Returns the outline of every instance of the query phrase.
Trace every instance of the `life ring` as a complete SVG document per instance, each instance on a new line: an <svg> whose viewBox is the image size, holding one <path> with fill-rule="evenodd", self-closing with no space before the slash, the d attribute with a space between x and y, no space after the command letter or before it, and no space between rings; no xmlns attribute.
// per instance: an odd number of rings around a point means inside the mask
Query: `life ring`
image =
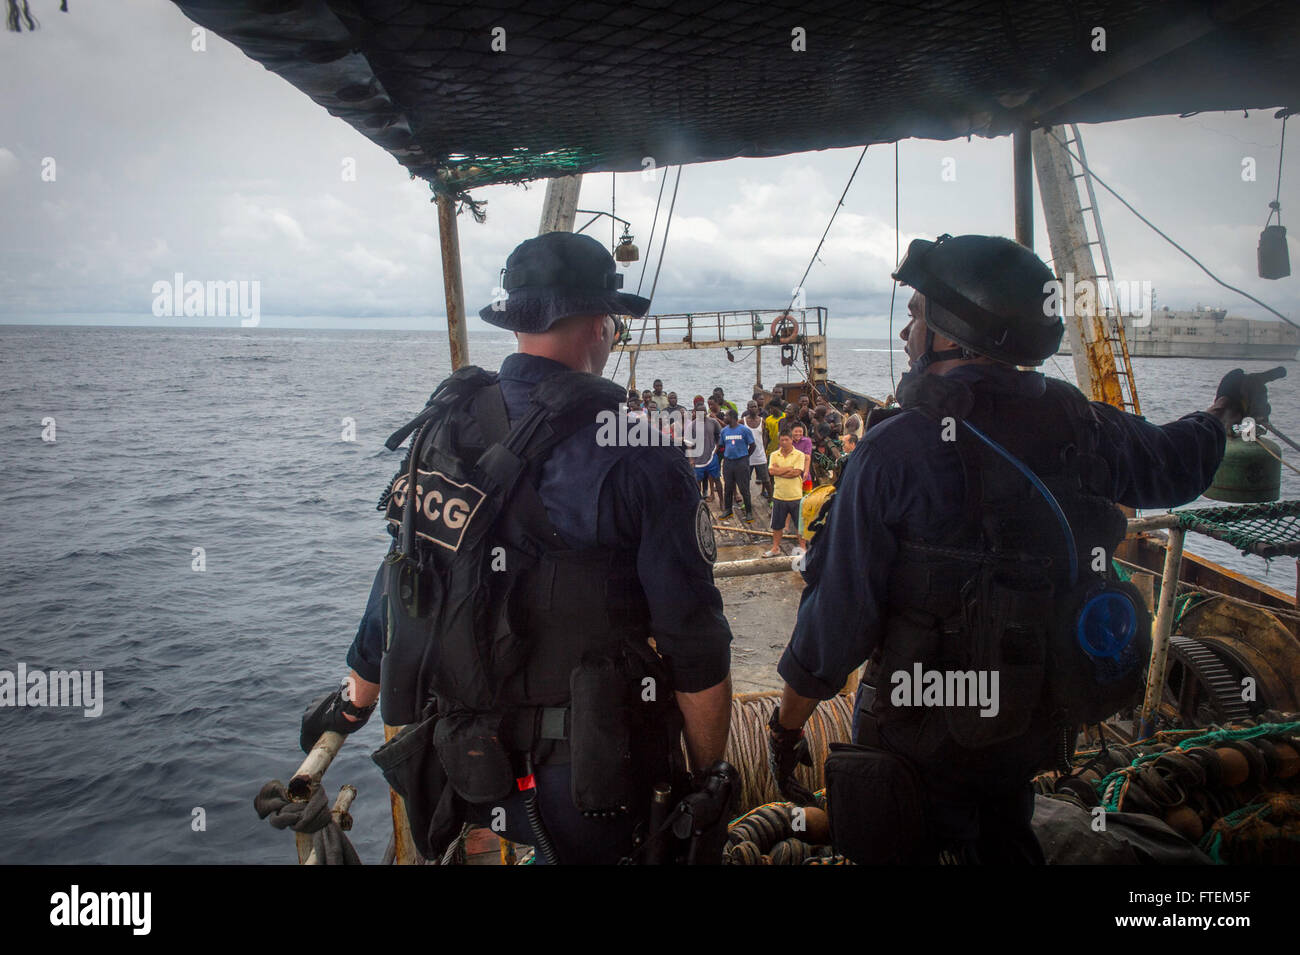
<svg viewBox="0 0 1300 955"><path fill-rule="evenodd" d="M792 316L787 313L777 317L772 322L769 331L772 338L782 344L792 343L799 336L799 322ZM785 322L791 330L784 336L778 336L778 328Z"/></svg>

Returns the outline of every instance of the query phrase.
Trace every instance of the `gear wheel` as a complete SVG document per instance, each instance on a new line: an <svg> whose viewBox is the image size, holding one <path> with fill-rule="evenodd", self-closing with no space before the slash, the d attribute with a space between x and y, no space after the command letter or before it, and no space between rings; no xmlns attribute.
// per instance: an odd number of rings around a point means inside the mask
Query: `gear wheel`
<svg viewBox="0 0 1300 955"><path fill-rule="evenodd" d="M1179 723L1184 728L1200 727L1213 723L1221 724L1250 716L1250 707L1241 697L1241 683L1222 657L1205 643L1191 638L1176 635L1169 638L1170 665L1166 681L1164 707L1175 712Z"/></svg>

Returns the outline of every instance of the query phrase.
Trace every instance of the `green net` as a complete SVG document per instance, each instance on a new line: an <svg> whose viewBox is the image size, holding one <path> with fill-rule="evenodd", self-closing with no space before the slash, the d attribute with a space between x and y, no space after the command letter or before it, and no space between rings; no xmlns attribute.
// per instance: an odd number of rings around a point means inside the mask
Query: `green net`
<svg viewBox="0 0 1300 955"><path fill-rule="evenodd" d="M1173 512L1184 530L1200 533L1230 544L1243 552L1267 558L1283 556L1300 556L1300 500L1197 509Z"/></svg>
<svg viewBox="0 0 1300 955"><path fill-rule="evenodd" d="M1290 734L1300 731L1300 720L1280 723L1269 723L1238 729L1214 729L1203 731L1169 731L1157 735L1160 741L1172 743L1176 749L1185 751L1194 747L1210 745L1229 740L1247 740L1267 736ZM1155 751L1136 757L1130 765L1111 772L1094 785L1100 799L1100 804L1108 811L1118 811L1128 783L1143 765L1159 758L1163 751ZM1149 741L1139 740L1132 745L1137 746Z"/></svg>
<svg viewBox="0 0 1300 955"><path fill-rule="evenodd" d="M1300 795L1280 792L1265 794L1255 801L1220 818L1202 838L1200 846L1216 864L1261 864L1294 863L1300 859Z"/></svg>

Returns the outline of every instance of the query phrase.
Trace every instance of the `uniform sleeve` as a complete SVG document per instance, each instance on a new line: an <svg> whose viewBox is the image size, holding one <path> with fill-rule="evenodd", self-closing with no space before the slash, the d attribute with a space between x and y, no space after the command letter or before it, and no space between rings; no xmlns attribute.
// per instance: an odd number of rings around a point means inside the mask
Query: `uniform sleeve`
<svg viewBox="0 0 1300 955"><path fill-rule="evenodd" d="M731 633L712 574L712 555L706 557L695 519L701 500L690 468L674 449L656 449L647 454L630 456L616 464L601 490L600 513L611 517L618 539L635 542L638 575L650 608L650 632L672 671L675 691L698 692L718 684L729 674Z"/></svg>
<svg viewBox="0 0 1300 955"><path fill-rule="evenodd" d="M1110 466L1114 489L1114 498L1118 503L1137 508L1169 508L1194 500L1208 488L1223 457L1226 443L1226 430L1219 418L1205 412L1196 412L1160 427L1104 403L1093 402L1092 407L1101 427L1101 449Z"/></svg>
<svg viewBox="0 0 1300 955"><path fill-rule="evenodd" d="M840 691L851 672L869 658L882 638L882 609L886 601L889 571L898 550L897 536L891 525L884 501L902 502L903 485L895 467L879 448L866 444L850 458L835 494L829 520L815 538L808 554L804 588L793 633L778 666L778 673L795 692L810 699L829 699Z"/></svg>
<svg viewBox="0 0 1300 955"><path fill-rule="evenodd" d="M347 654L347 664L363 679L372 683L380 683L380 667L383 653L386 624L386 612L383 591L383 563L376 573L370 594L354 640Z"/></svg>

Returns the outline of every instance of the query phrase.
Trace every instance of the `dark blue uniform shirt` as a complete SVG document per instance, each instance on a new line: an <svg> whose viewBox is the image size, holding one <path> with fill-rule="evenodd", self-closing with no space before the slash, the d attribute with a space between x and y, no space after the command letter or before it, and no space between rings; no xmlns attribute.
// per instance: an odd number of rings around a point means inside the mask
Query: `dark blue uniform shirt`
<svg viewBox="0 0 1300 955"><path fill-rule="evenodd" d="M729 671L731 634L712 575L712 566L697 541L696 512L701 498L681 447L601 446L596 441L598 426L594 412L591 424L557 446L542 467L539 495L555 528L573 549L603 547L632 551L650 610L650 633L672 669L675 690L695 693L720 683ZM377 573L362 621L347 657L348 664L364 680L379 683L385 626L381 573ZM504 359L499 375L504 400L512 424L526 413L533 388L546 377L565 368L559 362L517 352Z"/></svg>
<svg viewBox="0 0 1300 955"><path fill-rule="evenodd" d="M887 582L901 538L933 538L961 523L964 481L955 443L942 441L940 425L913 409L872 427L847 461L829 518L807 560L804 591L794 631L777 669L794 691L807 698L829 699L841 689L850 673L869 658L880 643L887 609ZM1102 453L1113 478L1113 501L1137 508L1167 508L1193 500L1209 486L1225 451L1226 429L1215 416L1199 411L1160 427L1103 403L1092 402ZM1043 375L995 365L965 365L947 373L973 387L1035 399L1046 391Z"/></svg>

